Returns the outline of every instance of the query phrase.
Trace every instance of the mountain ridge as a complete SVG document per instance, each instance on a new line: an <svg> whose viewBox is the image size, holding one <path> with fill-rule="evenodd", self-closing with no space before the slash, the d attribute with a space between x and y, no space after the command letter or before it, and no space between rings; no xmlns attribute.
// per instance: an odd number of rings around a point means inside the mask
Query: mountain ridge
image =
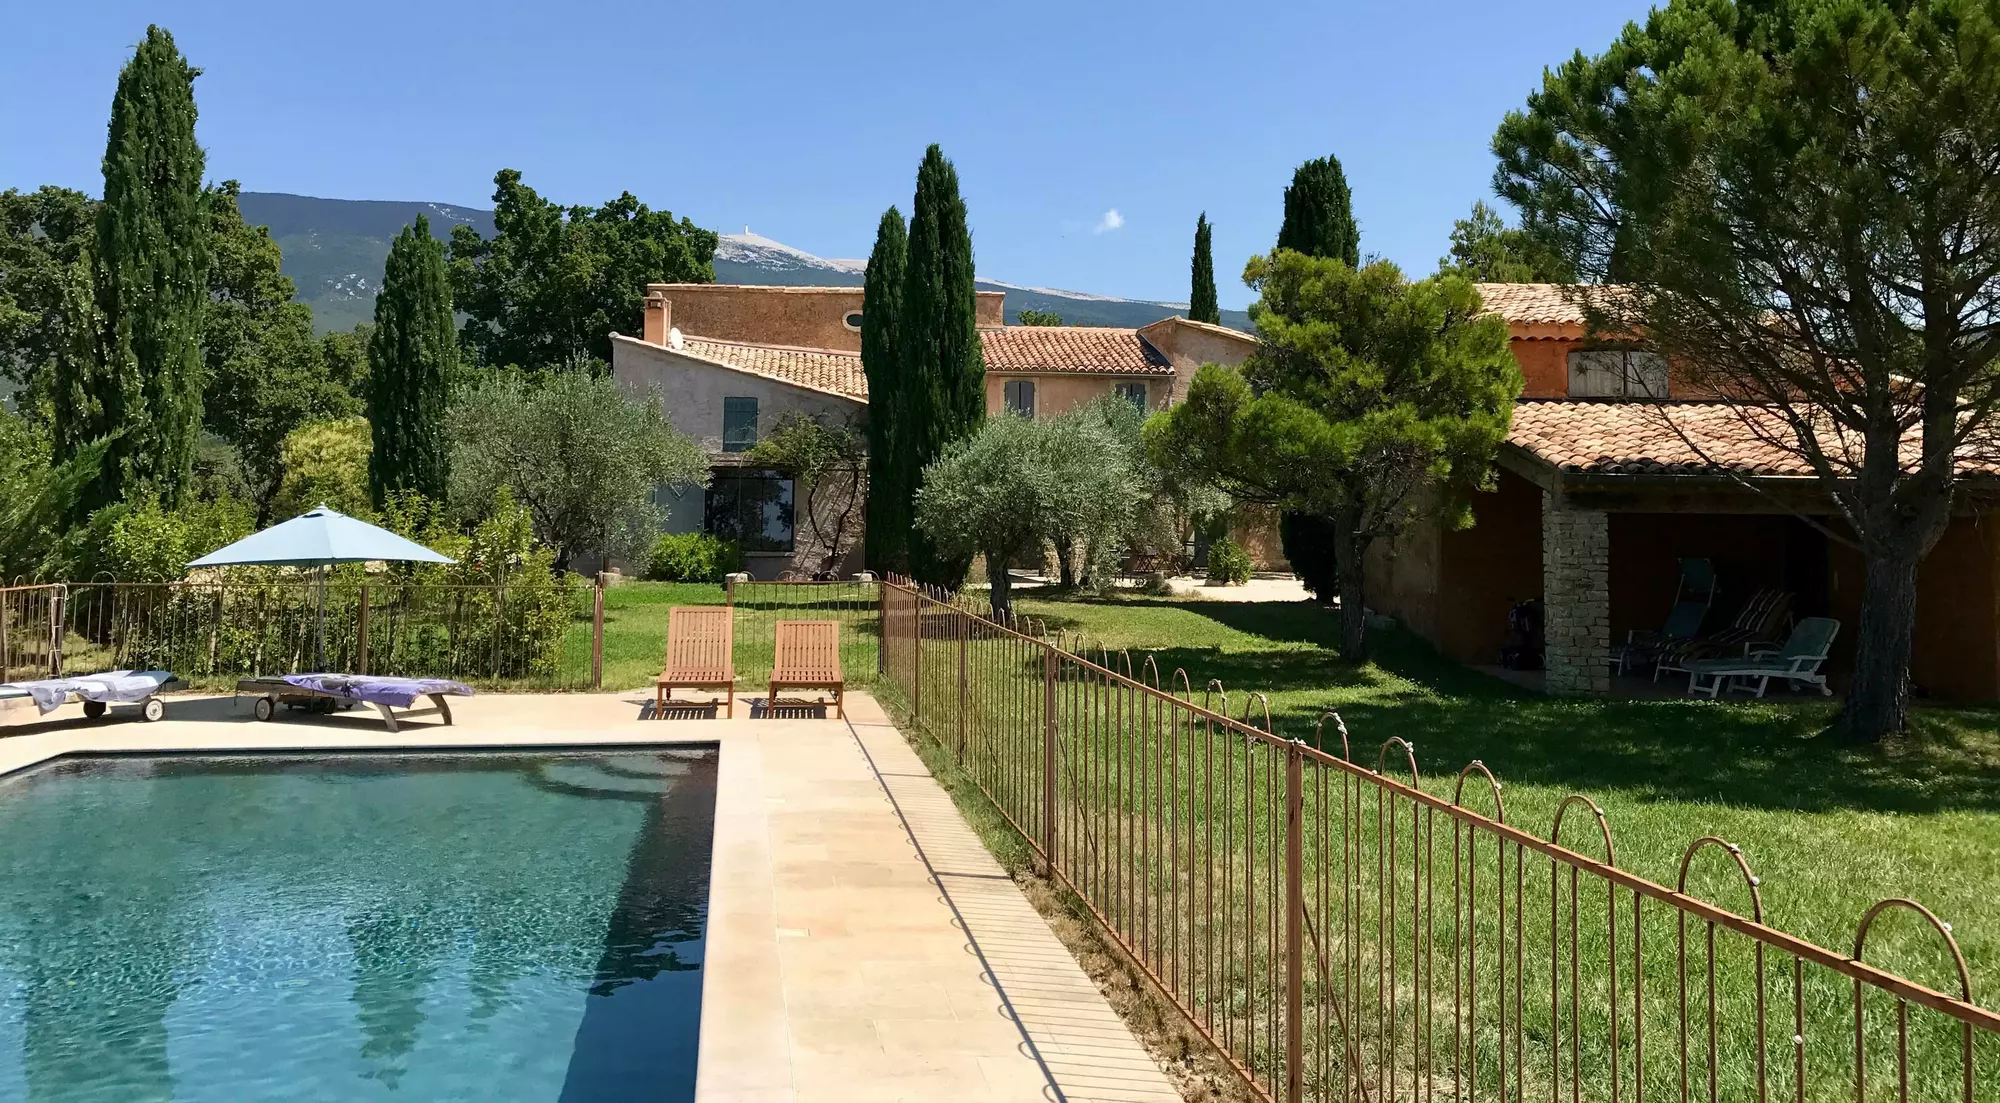
<svg viewBox="0 0 2000 1103"><path fill-rule="evenodd" d="M297 300L313 307L316 327L323 332L348 329L370 319L391 239L420 212L429 218L434 236L445 241L456 225L469 225L484 238L494 235L493 212L461 205L419 201L351 200L244 191L238 207L249 224L267 226L283 252L283 270L295 283ZM821 257L748 231L721 235L714 263L718 282L745 284L860 286L865 272L865 260ZM1006 292L1006 319L1014 323L1023 309L1054 311L1068 324L1135 328L1185 311L1187 304L1106 296L978 278L978 288ZM1223 324L1247 331L1251 328L1246 311L1223 311Z"/></svg>

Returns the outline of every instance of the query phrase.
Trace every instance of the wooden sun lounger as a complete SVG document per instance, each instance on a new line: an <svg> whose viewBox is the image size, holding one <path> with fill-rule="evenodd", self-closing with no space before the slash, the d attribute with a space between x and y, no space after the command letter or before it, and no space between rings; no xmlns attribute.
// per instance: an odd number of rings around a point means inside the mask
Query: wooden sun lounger
<svg viewBox="0 0 2000 1103"><path fill-rule="evenodd" d="M389 705L377 702L363 702L352 696L295 685L277 677L245 677L237 683L238 695L255 695L253 713L259 722L274 719L277 704L309 711L331 712L336 708L346 709L362 703L373 704L390 733L399 732L399 723L412 719L434 716L441 718L441 726L452 726L453 718L443 693L426 694L432 703L428 708L395 710Z"/></svg>
<svg viewBox="0 0 2000 1103"><path fill-rule="evenodd" d="M837 718L844 718L844 676L840 664L838 623L834 621L780 621L776 627L774 663L769 690L769 707L776 707L780 688L827 690L833 693L833 704Z"/></svg>
<svg viewBox="0 0 2000 1103"><path fill-rule="evenodd" d="M726 717L733 718L733 698L736 682L733 666L733 609L726 607L678 606L670 610L669 638L665 669L656 681L655 718L662 717L673 689L720 690L726 693Z"/></svg>

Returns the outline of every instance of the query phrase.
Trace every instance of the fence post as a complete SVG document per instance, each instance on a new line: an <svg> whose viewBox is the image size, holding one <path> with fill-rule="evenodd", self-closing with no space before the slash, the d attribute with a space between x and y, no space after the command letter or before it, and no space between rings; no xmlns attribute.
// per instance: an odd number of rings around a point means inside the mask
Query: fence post
<svg viewBox="0 0 2000 1103"><path fill-rule="evenodd" d="M885 574L884 580L876 582L878 599L877 644L878 676L886 675L888 666L887 656L888 646L888 598L887 579Z"/></svg>
<svg viewBox="0 0 2000 1103"><path fill-rule="evenodd" d="M921 713L923 678L922 676L923 608L924 595L921 589L917 589L913 609L913 656L912 715L914 721L921 721Z"/></svg>
<svg viewBox="0 0 2000 1103"><path fill-rule="evenodd" d="M1286 932L1286 1103L1301 1103L1303 1095L1303 924L1305 913L1303 882L1303 777L1304 757L1301 743L1295 740L1287 743L1286 794Z"/></svg>
<svg viewBox="0 0 2000 1103"><path fill-rule="evenodd" d="M605 577L603 572L598 572L593 595L593 628L591 658L592 689L602 690L603 680L605 589Z"/></svg>
<svg viewBox="0 0 2000 1103"><path fill-rule="evenodd" d="M956 759L961 766L964 762L967 740L968 714L968 640L975 623L969 615L962 613L954 614L959 644L958 653L957 734Z"/></svg>
<svg viewBox="0 0 2000 1103"><path fill-rule="evenodd" d="M1057 840L1057 719L1056 715L1058 658L1056 648L1044 643L1044 663L1043 802L1043 849L1048 874L1053 878L1056 868Z"/></svg>
<svg viewBox="0 0 2000 1103"><path fill-rule="evenodd" d="M52 596L51 601L52 612L51 625L50 676L60 676L63 672L63 648L66 624L66 589L58 588Z"/></svg>
<svg viewBox="0 0 2000 1103"><path fill-rule="evenodd" d="M357 673L364 675L369 674L370 600L370 587L365 583L359 587L358 642Z"/></svg>

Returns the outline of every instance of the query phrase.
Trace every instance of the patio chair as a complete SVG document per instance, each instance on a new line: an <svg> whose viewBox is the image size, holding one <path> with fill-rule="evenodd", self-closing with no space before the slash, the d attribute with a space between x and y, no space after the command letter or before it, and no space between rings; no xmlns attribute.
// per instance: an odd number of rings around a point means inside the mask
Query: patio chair
<svg viewBox="0 0 2000 1103"><path fill-rule="evenodd" d="M1833 618L1814 618L1800 619L1782 647L1749 645L1742 657L1696 660L1689 664L1689 695L1704 694L1716 699L1725 688L1750 692L1761 699L1773 678L1782 678L1795 686L1815 685L1823 695L1832 696L1822 668L1841 624Z"/></svg>
<svg viewBox="0 0 2000 1103"><path fill-rule="evenodd" d="M776 707L780 688L825 690L832 693L836 718L844 718L844 677L840 663L839 626L837 621L822 620L818 621L781 621L776 625L774 666L770 677L768 707Z"/></svg>
<svg viewBox="0 0 2000 1103"><path fill-rule="evenodd" d="M1631 630L1624 644L1614 651L1610 658L1614 674L1623 675L1634 669L1656 663L1668 647L1694 639L1698 636L1714 597L1715 575L1710 561L1704 558L1684 558L1679 561L1679 575L1674 603L1662 627L1657 630Z"/></svg>
<svg viewBox="0 0 2000 1103"><path fill-rule="evenodd" d="M241 678L237 684L237 694L254 694L253 714L258 721L273 720L281 703L289 710L328 713L362 704L374 705L390 734L399 732L401 722L436 715L444 727L454 724L446 696L473 696L474 690L462 683L449 680L324 673L300 673L288 675ZM419 697L430 699L429 708L412 708Z"/></svg>
<svg viewBox="0 0 2000 1103"><path fill-rule="evenodd" d="M674 688L725 691L725 716L733 719L733 699L736 681L733 665L733 609L726 606L677 606L670 609L669 637L665 669L656 681L655 718L661 718Z"/></svg>
<svg viewBox="0 0 2000 1103"><path fill-rule="evenodd" d="M1654 678L1656 682L1666 673L1686 673L1690 662L1702 659L1727 657L1741 654L1747 645L1779 643L1790 622L1794 595L1788 591L1766 588L1756 592L1744 605L1730 627L1667 647L1656 664Z"/></svg>

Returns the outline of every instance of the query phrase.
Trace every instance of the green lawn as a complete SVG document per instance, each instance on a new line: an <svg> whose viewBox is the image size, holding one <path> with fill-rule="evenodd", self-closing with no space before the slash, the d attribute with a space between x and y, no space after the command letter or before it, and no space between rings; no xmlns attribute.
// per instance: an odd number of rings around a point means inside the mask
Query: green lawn
<svg viewBox="0 0 2000 1103"><path fill-rule="evenodd" d="M851 686L871 683L876 675L875 596L873 584L845 583L826 587L753 584L740 589L735 621L736 665L740 692L762 692L758 685L771 671L775 622L780 619L835 619L842 623L842 666ZM723 605L728 600L724 587L712 584L627 582L605 590L604 689L623 690L651 687L664 664L670 611L676 605ZM563 683L588 687L592 623L586 618L572 625L563 647Z"/></svg>
<svg viewBox="0 0 2000 1103"><path fill-rule="evenodd" d="M1608 702L1546 699L1449 662L1407 633L1378 635L1376 661L1359 668L1339 664L1330 648L1337 634L1331 613L1306 603L1260 604L1121 598L1018 601L1019 611L1113 650L1130 649L1136 667L1151 653L1165 674L1184 667L1197 690L1213 677L1227 686L1232 714L1241 716L1248 691L1267 693L1277 733L1310 740L1321 712L1336 708L1349 726L1356 758L1371 766L1382 741L1397 735L1416 745L1425 788L1448 797L1458 768L1479 758L1502 780L1508 822L1545 835L1556 805L1569 793L1584 792L1606 809L1621 866L1672 886L1684 846L1707 833L1735 842L1760 878L1767 922L1830 948L1849 950L1862 911L1881 898L1908 895L1949 920L1969 961L1977 1002L2000 1007L2000 708L1921 708L1914 737L1888 748L1856 749L1816 737L1831 712L1823 703L1671 700ZM1890 916L1871 934L1869 959L1941 989L1956 990L1945 954L1902 916ZM1698 863L1689 891L1748 912L1742 883L1713 860Z"/></svg>

